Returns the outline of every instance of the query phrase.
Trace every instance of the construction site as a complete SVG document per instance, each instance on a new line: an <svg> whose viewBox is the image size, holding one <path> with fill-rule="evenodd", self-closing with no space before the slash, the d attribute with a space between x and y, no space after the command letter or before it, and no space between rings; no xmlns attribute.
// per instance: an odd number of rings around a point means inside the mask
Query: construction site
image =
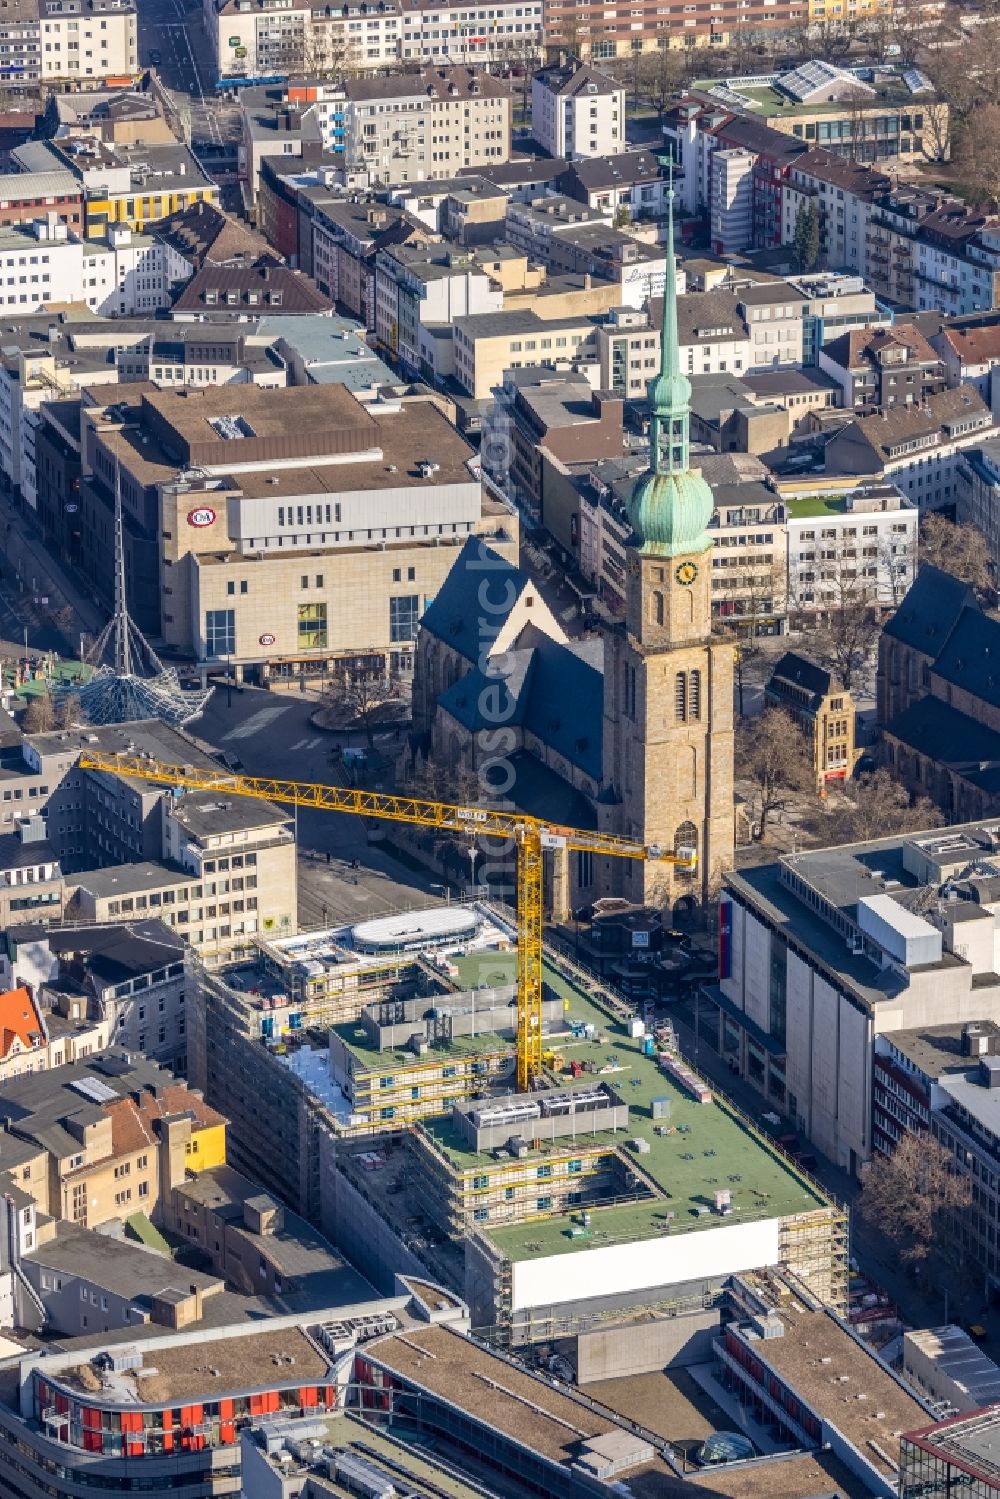
<svg viewBox="0 0 1000 1499"><path fill-rule="evenodd" d="M229 1120L234 1163L316 1225L378 1286L394 1282L397 1272L426 1275L464 1297L480 1335L509 1346L545 1343L606 1321L655 1312L662 1321L715 1310L730 1276L759 1268L786 1270L821 1304L845 1312L848 1280L847 1214L764 1134L709 1087L681 1057L672 1026L639 1015L628 1001L544 946L545 857L555 849L692 867L694 853L683 845L672 852L616 835L550 825L521 812L456 805L359 789L221 773L86 750L80 766L190 789L223 786L234 795L515 842L517 867L516 916L483 901L456 907L440 904L306 938L259 944L254 962L195 972L188 1031L188 1077Z"/></svg>
<svg viewBox="0 0 1000 1499"><path fill-rule="evenodd" d="M374 1279L395 1259L450 1286L470 1303L474 1327L506 1345L553 1340L644 1311L671 1318L712 1308L728 1275L758 1268L783 1267L802 1280L822 1303L842 1311L848 1294L846 1214L764 1134L711 1091L681 1059L669 1023L648 1027L614 992L576 973L566 959L545 953L542 985L542 1072L528 1093L516 1087L516 935L503 914L479 904L437 908L355 928L260 944L257 963L201 976L192 1041L191 1077L230 1118L234 1158L315 1221Z"/></svg>

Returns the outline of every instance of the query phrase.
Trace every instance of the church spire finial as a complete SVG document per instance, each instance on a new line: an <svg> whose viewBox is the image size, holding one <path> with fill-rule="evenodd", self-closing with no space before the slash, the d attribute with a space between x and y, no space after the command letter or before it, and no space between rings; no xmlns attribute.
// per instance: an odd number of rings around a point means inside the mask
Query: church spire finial
<svg viewBox="0 0 1000 1499"><path fill-rule="evenodd" d="M634 545L644 552L664 556L687 555L705 550L710 543L706 531L713 511L712 490L697 471L690 469L689 458L691 382L681 370L678 328L677 287L673 216L675 196L671 169L666 197L668 214L664 269L660 371L647 387L650 412L650 458L648 472L637 481L628 504Z"/></svg>
<svg viewBox="0 0 1000 1499"><path fill-rule="evenodd" d="M667 200L668 212L667 237L665 251L665 268L663 314L661 328L661 358L660 373L662 377L680 375L676 299L676 268L674 246L674 232L673 215L675 196L673 184L673 163L671 159L669 166Z"/></svg>

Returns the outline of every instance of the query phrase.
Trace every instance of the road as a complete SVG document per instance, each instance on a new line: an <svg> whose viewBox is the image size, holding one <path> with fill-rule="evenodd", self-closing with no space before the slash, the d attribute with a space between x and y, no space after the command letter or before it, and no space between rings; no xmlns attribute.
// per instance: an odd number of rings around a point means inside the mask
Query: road
<svg viewBox="0 0 1000 1499"><path fill-rule="evenodd" d="M205 30L202 10L197 0L144 0L139 9L139 55L142 66L153 66L161 83L170 93L182 122L190 125L190 138L194 149L217 148L226 142L235 141L239 135L239 112L237 106L222 101L217 97L215 63ZM159 54L159 61L153 64L152 53Z"/></svg>
<svg viewBox="0 0 1000 1499"><path fill-rule="evenodd" d="M851 1251L859 1266L893 1298L904 1321L915 1327L934 1327L944 1324L947 1309L948 1320L980 1323L988 1330L984 1348L994 1359L1000 1358L1000 1309L983 1307L981 1291L960 1283L957 1274L948 1290L916 1283L904 1270L892 1245L856 1209L861 1184L817 1151L817 1165L812 1173L825 1189L851 1209ZM750 1118L758 1121L767 1106L758 1091L743 1079L732 1075L724 1061L704 1040L696 1038L693 1000L671 1005L668 1013L676 1028L682 1053L694 1068Z"/></svg>
<svg viewBox="0 0 1000 1499"><path fill-rule="evenodd" d="M429 873L411 869L384 848L368 841L368 825L357 816L305 809L298 814L299 868L299 921L307 927L353 921L427 904L442 895L442 888ZM339 773L333 757L338 744L363 745L363 736L317 730L309 720L317 704L313 699L247 688L230 693L217 687L203 715L189 726L189 731L212 748L237 755L249 775L290 777L307 782L335 782ZM395 735L386 734L383 750L391 754ZM350 866L354 859L361 861L357 871Z"/></svg>
<svg viewBox="0 0 1000 1499"><path fill-rule="evenodd" d="M32 514L15 503L7 492L0 492L0 553L3 559L0 580L0 637L23 644L25 627L31 651L54 651L74 659L79 653L81 635L96 637L107 620L102 610L45 546Z"/></svg>

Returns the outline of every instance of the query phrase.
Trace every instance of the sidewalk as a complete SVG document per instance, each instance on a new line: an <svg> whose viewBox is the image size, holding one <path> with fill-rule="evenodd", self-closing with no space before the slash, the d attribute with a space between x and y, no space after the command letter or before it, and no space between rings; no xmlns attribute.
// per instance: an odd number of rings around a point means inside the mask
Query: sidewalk
<svg viewBox="0 0 1000 1499"><path fill-rule="evenodd" d="M862 1269L894 1300L904 1322L913 1327L936 1327L945 1324L944 1286L940 1292L914 1281L900 1265L892 1245L856 1210L861 1184L813 1148L818 1163L810 1174L840 1202L849 1207L851 1253ZM684 1059L751 1119L758 1121L768 1106L757 1090L740 1077L731 1074L724 1060L704 1041L697 1041L692 1022L693 1001L670 1006L669 1015L675 1026ZM990 1356L1000 1361L1000 1309L982 1310L982 1294L962 1289L949 1285L948 1321L982 1323L989 1335L982 1345Z"/></svg>
<svg viewBox="0 0 1000 1499"><path fill-rule="evenodd" d="M42 540L35 518L27 509L13 501L9 493L3 492L0 496L0 530L5 558L10 566L19 570L21 577L29 586L34 579L34 593L49 598L52 611L69 606L79 622L75 633L98 634L107 621L106 615L90 594L79 586L69 570L50 554Z"/></svg>

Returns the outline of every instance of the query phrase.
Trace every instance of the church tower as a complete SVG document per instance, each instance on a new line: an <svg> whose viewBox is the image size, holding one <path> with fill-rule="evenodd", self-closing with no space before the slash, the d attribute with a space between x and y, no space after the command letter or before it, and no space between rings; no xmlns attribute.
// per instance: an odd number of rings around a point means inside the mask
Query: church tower
<svg viewBox="0 0 1000 1499"><path fill-rule="evenodd" d="M624 625L610 633L605 643L603 784L600 801L601 827L673 850L685 846L696 848L698 865L693 874L658 862L604 861L598 884L602 891L636 901L674 902L686 893L706 898L720 871L732 866L734 842L733 645L711 635L711 539L707 531L714 509L711 488L689 461L690 383L679 367L673 222L673 187L668 194L668 229L659 374L650 383L650 465L636 482L628 503L632 534L626 550L626 605Z"/></svg>

